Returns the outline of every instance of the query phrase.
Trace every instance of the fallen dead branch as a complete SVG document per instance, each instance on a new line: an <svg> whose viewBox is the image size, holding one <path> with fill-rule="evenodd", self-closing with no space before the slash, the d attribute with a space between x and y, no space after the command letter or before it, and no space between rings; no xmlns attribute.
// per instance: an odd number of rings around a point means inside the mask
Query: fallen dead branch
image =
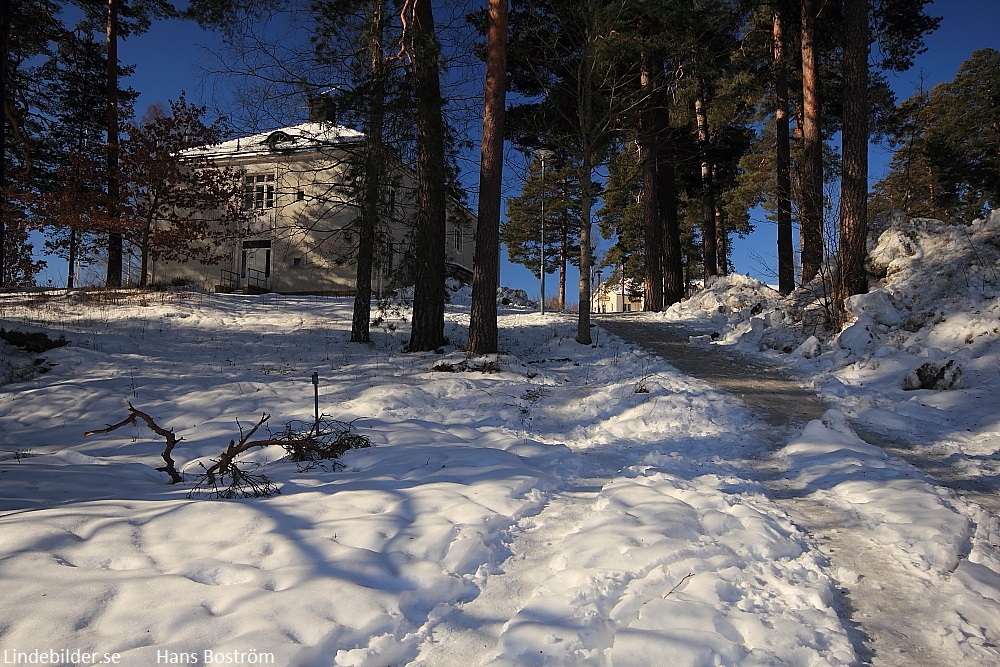
<svg viewBox="0 0 1000 667"><path fill-rule="evenodd" d="M212 497L229 499L251 497L268 497L280 493L280 489L265 475L252 473L240 467L237 460L240 455L255 447L266 447L280 443L276 440L249 441L251 437L269 420L270 415L264 413L260 419L247 434L241 434L239 442L231 439L227 447L213 465L205 469L204 473L189 493L188 497L207 492Z"/></svg>
<svg viewBox="0 0 1000 667"><path fill-rule="evenodd" d="M264 474L251 472L258 464L240 461L240 456L252 449L278 446L284 449L288 460L301 464L336 459L350 449L370 447L370 439L354 431L353 424L325 418L303 431L295 432L289 423L281 436L257 440L250 439L271 419L265 412L252 428L244 434L240 425L241 438L232 440L210 467L203 467L203 472L189 494L189 498L202 493L218 498L266 497L280 493L280 489ZM182 482L182 478L170 455L175 445L182 440L171 431L158 426L148 414L137 409L128 402L129 416L120 422L107 427L86 432L83 437L111 432L127 424L136 425L139 418L153 431L166 439L166 446L161 456L167 465L156 469L168 473L172 483Z"/></svg>
<svg viewBox="0 0 1000 667"><path fill-rule="evenodd" d="M166 465L156 469L166 473L171 477L171 483L178 483L182 481L181 476L176 469L171 453L175 445L184 438L177 438L173 432L158 426L149 415L135 408L128 401L129 416L120 422L102 429L88 431L84 433L84 437L111 432L128 424L136 426L136 419L142 419L152 431L165 438L166 445L161 455Z"/></svg>
<svg viewBox="0 0 1000 667"><path fill-rule="evenodd" d="M353 432L353 426L349 423L326 419L303 432L293 432L290 423L281 436L262 440L249 440L271 417L264 413L259 421L238 441L232 440L216 462L206 469L202 477L189 494L189 497L204 492L218 498L267 497L281 492L265 475L254 473L238 465L238 457L251 449L278 445L284 449L289 460L298 463L304 463L336 459L350 449L370 447L371 443L367 437Z"/></svg>

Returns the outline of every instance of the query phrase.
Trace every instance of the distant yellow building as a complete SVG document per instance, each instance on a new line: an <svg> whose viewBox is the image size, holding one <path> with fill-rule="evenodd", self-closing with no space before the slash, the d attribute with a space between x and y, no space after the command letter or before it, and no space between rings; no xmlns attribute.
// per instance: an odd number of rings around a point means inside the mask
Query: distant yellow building
<svg viewBox="0 0 1000 667"><path fill-rule="evenodd" d="M591 308L593 313L634 312L643 310L644 301L641 288L637 290L632 283L627 282L623 285L620 281L612 282L601 282L593 292ZM639 296L632 296L638 291Z"/></svg>

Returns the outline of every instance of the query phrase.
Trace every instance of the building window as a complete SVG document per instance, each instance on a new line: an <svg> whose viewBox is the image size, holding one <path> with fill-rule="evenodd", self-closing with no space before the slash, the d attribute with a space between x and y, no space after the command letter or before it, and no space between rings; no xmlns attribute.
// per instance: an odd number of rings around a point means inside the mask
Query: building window
<svg viewBox="0 0 1000 667"><path fill-rule="evenodd" d="M275 196L275 178L274 174L245 175L244 182L244 210L260 210L273 208Z"/></svg>
<svg viewBox="0 0 1000 667"><path fill-rule="evenodd" d="M463 240L462 229L457 224L454 228L454 250L461 252L463 248Z"/></svg>

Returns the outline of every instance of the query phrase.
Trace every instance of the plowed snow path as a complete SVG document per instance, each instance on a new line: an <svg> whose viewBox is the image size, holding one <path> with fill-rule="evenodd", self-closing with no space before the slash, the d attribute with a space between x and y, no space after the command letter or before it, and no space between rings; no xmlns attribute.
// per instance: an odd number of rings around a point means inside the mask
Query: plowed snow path
<svg viewBox="0 0 1000 667"><path fill-rule="evenodd" d="M856 649L861 657L876 667L951 667L955 659L937 648L934 639L913 632L907 618L928 619L948 612L941 593L893 557L891 549L883 548L850 513L819 498L786 493L779 481L770 483L775 501L795 523L814 537L822 546L848 602L841 611L847 624L854 629ZM691 344L688 336L706 333L661 323L647 324L634 317L606 316L597 319L600 326L620 337L643 346L687 374L697 377L734 394L774 426L799 424L821 417L829 406L822 399L779 372L754 359L713 346L701 347ZM866 440L915 465L950 486L943 470L920 466L920 461L905 456L907 450L884 439L876 439L859 427L858 432ZM772 463L761 462L761 473L777 472ZM953 489L973 500L981 500L967 488ZM776 436L775 447L781 447L786 441ZM988 509L997 503L981 502Z"/></svg>

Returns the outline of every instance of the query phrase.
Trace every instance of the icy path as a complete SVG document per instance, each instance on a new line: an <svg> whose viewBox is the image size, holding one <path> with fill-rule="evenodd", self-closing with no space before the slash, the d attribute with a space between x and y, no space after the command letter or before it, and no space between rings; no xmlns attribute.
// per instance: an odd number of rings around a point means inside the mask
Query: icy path
<svg viewBox="0 0 1000 667"><path fill-rule="evenodd" d="M782 475L789 462L772 460L760 462L760 474L770 479L771 495L797 526L804 528L819 544L844 595L840 609L860 658L877 667L949 667L958 661L991 666L998 655L991 639L982 637L976 618L965 618L955 607L966 591L958 580L969 576L951 577L970 554L974 534L991 535L997 528L995 497L979 489L955 488L959 494L981 502L986 511L953 496L943 503L954 511L958 559L950 572L926 572L922 562L916 568L910 552L884 540L899 536L891 532L881 535L874 525L835 493L809 488L795 490ZM821 417L827 407L818 397L755 360L718 349L692 346L687 335L702 332L672 330L661 323L651 326L631 318L618 319L605 317L600 320L601 326L656 353L686 373L705 380L735 394L773 425L792 425ZM919 471L905 472L906 464L897 462L895 467L916 478L912 483L933 489L933 480L922 481ZM906 451L883 438L872 441L905 458ZM951 482L944 467L938 461L932 472ZM775 451L786 444L781 432L774 437ZM929 526L925 538L935 540L933 526ZM861 465L879 457L861 455ZM878 468L886 465L876 460ZM916 527L917 540L921 529Z"/></svg>
<svg viewBox="0 0 1000 667"><path fill-rule="evenodd" d="M955 664L955 653L944 650L936 638L923 635L924 623L911 623L914 618L932 618L940 614L942 605L951 605L946 592L936 590L932 581L915 578L912 571L892 557L892 553L876 540L865 536L865 531L856 518L829 503L807 498L784 499L778 503L798 525L806 527L819 542L821 551L828 557L845 592L846 607L842 610L852 624L859 655L867 663L881 667L950 667Z"/></svg>

